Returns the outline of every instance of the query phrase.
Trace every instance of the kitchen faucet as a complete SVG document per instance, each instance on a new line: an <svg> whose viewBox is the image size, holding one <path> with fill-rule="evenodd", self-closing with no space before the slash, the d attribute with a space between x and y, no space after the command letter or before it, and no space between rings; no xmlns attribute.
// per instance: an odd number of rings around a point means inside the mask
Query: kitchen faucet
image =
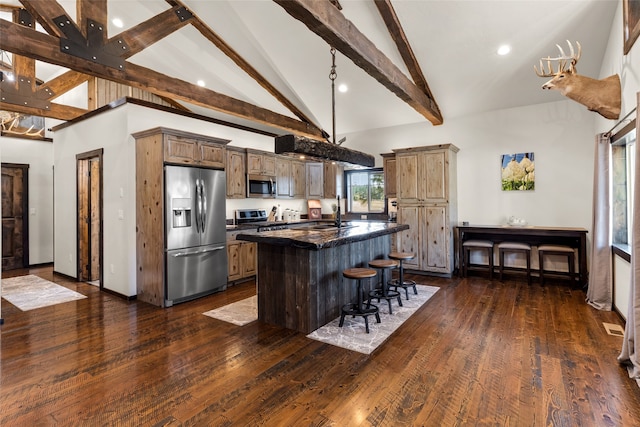
<svg viewBox="0 0 640 427"><path fill-rule="evenodd" d="M339 228L341 228L341 214L340 201L340 197L338 194L337 199L337 209L335 222L335 226Z"/></svg>

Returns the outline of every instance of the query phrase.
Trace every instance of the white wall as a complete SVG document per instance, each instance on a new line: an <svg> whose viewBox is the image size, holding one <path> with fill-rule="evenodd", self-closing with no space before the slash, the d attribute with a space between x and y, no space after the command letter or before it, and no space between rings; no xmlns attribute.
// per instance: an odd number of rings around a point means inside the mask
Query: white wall
<svg viewBox="0 0 640 427"><path fill-rule="evenodd" d="M29 164L29 170L28 203L29 211L25 213L29 229L29 263L32 265L53 262L53 144L49 142L0 136L1 162L6 163Z"/></svg>
<svg viewBox="0 0 640 427"><path fill-rule="evenodd" d="M126 296L135 295L135 280L132 293L131 277L135 278L135 207L126 210L123 221L117 218L117 210L126 207L127 201L135 197L135 155L132 144L128 144L126 128L127 118L125 109L116 109L104 113L92 119L83 121L55 132L54 169L55 173L54 188L55 193L54 220L55 239L54 258L54 271L73 277L77 277L77 200L76 155L98 149L103 148L103 225L104 249L103 253L104 271L103 284L105 288L113 290ZM131 251L130 234L133 234L133 249ZM124 197L119 196L122 187Z"/></svg>
<svg viewBox="0 0 640 427"><path fill-rule="evenodd" d="M435 127L427 123L369 131L348 135L349 148L376 153L390 152L394 148L452 143L461 149L457 156L458 219L472 224L493 225L504 224L510 215L526 219L531 225L591 227L592 174L594 146L593 114L580 105L569 100L490 112L458 119L446 120L443 125ZM501 190L501 154L535 152L536 186L535 191L507 192ZM381 164L381 158L376 159L377 164Z"/></svg>
<svg viewBox="0 0 640 427"><path fill-rule="evenodd" d="M103 287L127 296L136 295L136 246L135 223L136 204L135 187L135 141L131 134L160 126L231 140L230 145L254 148L273 152L273 138L219 125L154 110L131 104L126 105L56 131L54 160L55 168L55 255L54 270L72 277L77 277L76 172L76 154L104 148L103 167L104 236L103 257ZM230 202L227 208L227 218L232 218L234 209L245 207L263 207L268 210L274 204L273 200L240 200ZM306 212L306 200L280 202L285 207L296 208L304 203ZM118 218L121 210L123 219Z"/></svg>

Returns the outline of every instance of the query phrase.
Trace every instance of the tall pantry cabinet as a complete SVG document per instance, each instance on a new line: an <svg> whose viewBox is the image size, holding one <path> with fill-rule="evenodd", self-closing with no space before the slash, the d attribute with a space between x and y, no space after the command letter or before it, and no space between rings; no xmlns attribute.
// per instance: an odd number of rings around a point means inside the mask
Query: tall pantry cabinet
<svg viewBox="0 0 640 427"><path fill-rule="evenodd" d="M455 264L452 226L457 222L457 184L456 157L459 149L450 143L441 145L395 149L398 212L397 219L399 223L408 224L410 228L398 234L398 250L402 252L411 252L417 254L415 259L403 262L408 269L451 275Z"/></svg>

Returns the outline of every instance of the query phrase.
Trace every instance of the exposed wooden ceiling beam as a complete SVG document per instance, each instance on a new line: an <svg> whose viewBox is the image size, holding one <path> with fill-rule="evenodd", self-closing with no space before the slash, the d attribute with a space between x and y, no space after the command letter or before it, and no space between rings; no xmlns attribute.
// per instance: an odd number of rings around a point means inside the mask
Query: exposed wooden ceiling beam
<svg viewBox="0 0 640 427"><path fill-rule="evenodd" d="M315 122L304 113L284 95L277 89L223 39L205 23L195 15L192 24L199 32L232 60L240 68L251 77L270 94L296 116L303 121L316 127L321 128ZM170 5L183 5L179 0L166 0Z"/></svg>
<svg viewBox="0 0 640 427"><path fill-rule="evenodd" d="M38 91L48 88L53 95L50 99L53 99L72 89L89 80L91 76L72 70L70 70L55 78L48 81L37 87Z"/></svg>
<svg viewBox="0 0 640 427"><path fill-rule="evenodd" d="M47 110L33 107L23 106L15 104L11 104L4 102L0 102L0 110L12 111L36 116L47 117L62 120L71 120L89 112L88 110L78 108L55 103L51 103Z"/></svg>
<svg viewBox="0 0 640 427"><path fill-rule="evenodd" d="M100 45L104 45L107 39L107 26L108 22L107 13L107 0L76 0L76 20L84 37L88 37L88 21L90 20L95 22L102 26L103 31L99 32L101 40L100 41Z"/></svg>
<svg viewBox="0 0 640 427"><path fill-rule="evenodd" d="M437 104L434 99L426 94L408 78L367 38L329 1L309 0L273 0L286 10L291 16L305 24L308 28L353 61L358 66L373 77L430 121L434 125L443 124L443 119Z"/></svg>
<svg viewBox="0 0 640 427"><path fill-rule="evenodd" d="M0 32L4 35L0 39L0 48L14 53L57 65L98 77L139 88L158 95L173 98L238 117L298 134L315 138L322 137L322 132L314 126L208 89L179 80L140 66L127 62L123 71L61 52L59 38L27 29L11 22L0 20Z"/></svg>
<svg viewBox="0 0 640 427"><path fill-rule="evenodd" d="M0 87L3 93L1 106L6 110L34 115L50 117L67 120L86 114L87 110L56 104L48 101L87 80L89 77L73 71L68 72L46 84L38 84L36 77L36 68L35 59L15 54L13 62L13 71L14 77L13 81L6 80L0 81ZM21 9L15 9L13 13L13 20L26 30L35 33L35 23L29 13Z"/></svg>
<svg viewBox="0 0 640 427"><path fill-rule="evenodd" d="M390 0L373 0L378 9L380 14L384 21L392 38L393 39L402 58L414 82L430 99L434 99L424 75L407 38L403 28Z"/></svg>

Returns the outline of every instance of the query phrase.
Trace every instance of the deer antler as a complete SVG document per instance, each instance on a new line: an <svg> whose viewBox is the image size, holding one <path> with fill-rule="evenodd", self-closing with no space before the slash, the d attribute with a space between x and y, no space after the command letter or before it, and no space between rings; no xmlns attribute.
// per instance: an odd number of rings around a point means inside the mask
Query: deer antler
<svg viewBox="0 0 640 427"><path fill-rule="evenodd" d="M549 57L540 59L540 72L534 64L534 69L536 73L539 77L552 77L561 72L565 69L566 60L561 58L552 58ZM551 61L558 61L558 72L554 71ZM544 66L543 61L547 61L547 71Z"/></svg>
<svg viewBox="0 0 640 427"><path fill-rule="evenodd" d="M570 55L567 55L559 44L556 44L560 52L560 56L556 57L548 57L540 59L540 73L534 64L534 70L539 77L551 77L564 71L566 71L565 67L568 60L570 59L569 68L572 72L575 71L575 67L581 55L581 47L580 43L576 41L578 50L577 55L571 43L568 39L567 41L570 51ZM550 61L558 61L558 72L554 71ZM547 61L548 72L543 65L543 61Z"/></svg>

